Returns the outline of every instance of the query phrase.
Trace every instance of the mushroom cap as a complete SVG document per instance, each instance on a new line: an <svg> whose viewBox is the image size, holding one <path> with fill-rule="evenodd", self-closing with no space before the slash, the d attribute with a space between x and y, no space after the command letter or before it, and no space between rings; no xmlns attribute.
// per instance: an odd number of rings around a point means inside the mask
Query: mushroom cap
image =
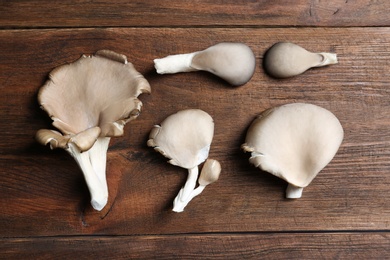
<svg viewBox="0 0 390 260"><path fill-rule="evenodd" d="M169 163L188 169L191 169L205 161L208 156L214 132L214 123L212 117L207 113L199 109L189 109L183 110L169 116L162 122L160 126L155 126L151 132L147 144L166 157L170 159Z"/></svg>
<svg viewBox="0 0 390 260"><path fill-rule="evenodd" d="M203 166L201 173L198 180L199 185L206 186L217 181L220 175L221 171L221 167L220 163L216 160L212 159L207 159Z"/></svg>
<svg viewBox="0 0 390 260"><path fill-rule="evenodd" d="M319 65L323 61L324 57L318 53L314 53L310 52L296 44L288 42L280 42L273 45L266 53L264 59L264 67L267 73L272 76L276 78L285 78L295 76L300 74L304 72L310 68Z"/></svg>
<svg viewBox="0 0 390 260"><path fill-rule="evenodd" d="M142 92L150 93L150 86L146 79L136 70L132 64L127 62L126 56L107 50L100 50L93 56L83 56L75 62L57 67L50 74L49 79L40 90L38 94L38 100L42 107L53 120L53 125L65 135L70 137L82 151L90 149L97 137L107 136L107 137L123 135L123 128L126 123L139 115L142 104L137 98ZM46 141L38 139L42 144Z"/></svg>
<svg viewBox="0 0 390 260"><path fill-rule="evenodd" d="M332 159L335 155L343 139L343 129L338 119L329 111L316 105L301 103L293 103L271 109L264 112L254 120L248 130L246 138L246 143L241 146L246 151L252 152L250 162L264 170L298 187L306 187L315 177Z"/></svg>
<svg viewBox="0 0 390 260"><path fill-rule="evenodd" d="M249 81L254 74L256 61L255 56L250 47L242 43L233 43L226 42L217 44L197 53L193 58L190 66L199 70L204 70L212 73L222 78L231 84L237 86L242 85Z"/></svg>

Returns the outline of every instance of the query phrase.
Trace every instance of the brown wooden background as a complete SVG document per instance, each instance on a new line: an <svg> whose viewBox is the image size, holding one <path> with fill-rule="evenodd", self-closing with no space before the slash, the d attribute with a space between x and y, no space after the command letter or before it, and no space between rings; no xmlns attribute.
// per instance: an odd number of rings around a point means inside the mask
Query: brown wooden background
<svg viewBox="0 0 390 260"><path fill-rule="evenodd" d="M390 0L332 0L262 1L220 0L78 1L19 0L0 2L0 10L0 257L7 259L128 259L132 258L187 259L211 258L230 259L314 259L390 259L390 52ZM63 150L51 150L36 143L34 139L35 132L42 128L52 128L49 117L40 109L36 98L38 90L54 67L77 59L83 54L91 54L100 49L109 49L124 54L149 81L152 87L152 94L139 96L144 105L140 118L126 125L124 137L112 139L108 154L107 174L110 196L108 206L101 212L92 210L89 203L89 194L81 173L73 159ZM240 150L247 128L257 114L268 108L292 102L306 102L319 105L330 110L340 119L345 131L345 137L339 152L333 160L304 191L300 200L284 200L285 182L248 164L249 155ZM222 163L222 177L191 202L183 213L172 213L170 204L187 177L186 170L166 164L166 159L146 145L150 129L172 113L185 108L200 108L212 115L216 125L210 156ZM171 75L156 75L152 59L172 54L197 51L223 41L242 42L250 46L256 55L257 63L255 74L250 82L243 86L233 88L214 76L203 72ZM264 74L262 63L263 53L277 41L292 41L314 52L337 52L340 64L311 70L295 78L276 80Z"/></svg>

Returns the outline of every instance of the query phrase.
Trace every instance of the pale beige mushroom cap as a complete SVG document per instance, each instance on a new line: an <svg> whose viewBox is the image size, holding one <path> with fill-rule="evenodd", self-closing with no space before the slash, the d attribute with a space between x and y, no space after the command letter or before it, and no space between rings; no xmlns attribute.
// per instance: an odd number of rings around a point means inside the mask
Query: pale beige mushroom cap
<svg viewBox="0 0 390 260"><path fill-rule="evenodd" d="M266 53L264 59L264 67L266 72L270 75L276 78L283 78L292 77L300 74L311 68L316 67L320 67L328 65L337 63L337 55L333 53L327 53L323 52L319 53L315 53L308 51L300 46L293 43L287 42L280 42L273 45Z"/></svg>
<svg viewBox="0 0 390 260"><path fill-rule="evenodd" d="M151 132L147 144L154 148L165 156L170 159L170 163L187 169L191 169L197 166L206 160L208 156L214 132L214 123L212 117L207 113L199 109L189 109L183 110L169 116L162 122L160 126L155 126Z"/></svg>
<svg viewBox="0 0 390 260"><path fill-rule="evenodd" d="M329 111L316 105L300 103L294 103L267 110L254 120L247 132L246 143L241 146L245 151L252 152L252 156L250 162L264 170L298 187L306 187L315 177L333 158L338 150L343 138L343 129L338 119Z"/></svg>
<svg viewBox="0 0 390 260"><path fill-rule="evenodd" d="M222 78L234 86L242 85L248 82L254 74L256 63L256 59L254 54L250 47L242 43L237 43L223 42L210 47L203 51L197 53L193 58L191 63L191 67L200 70L208 71Z"/></svg>
<svg viewBox="0 0 390 260"><path fill-rule="evenodd" d="M136 70L132 64L127 62L126 56L107 50L100 50L93 56L83 56L75 62L55 68L50 74L50 78L40 90L38 95L38 99L41 106L50 116L53 120L53 125L65 135L71 137L80 150L88 150L92 145L98 136L123 136L123 127L128 121L137 117L143 103L136 98L142 93L150 93L150 86L146 79ZM48 139L41 139L46 136L41 134L38 139L42 144L47 143ZM51 139L51 145L56 143L52 134ZM82 133L82 138L77 136Z"/></svg>
<svg viewBox="0 0 390 260"><path fill-rule="evenodd" d="M219 162L217 160L213 159L207 159L203 166L201 173L198 180L199 185L204 186L206 186L217 181L220 175L221 171L221 166Z"/></svg>

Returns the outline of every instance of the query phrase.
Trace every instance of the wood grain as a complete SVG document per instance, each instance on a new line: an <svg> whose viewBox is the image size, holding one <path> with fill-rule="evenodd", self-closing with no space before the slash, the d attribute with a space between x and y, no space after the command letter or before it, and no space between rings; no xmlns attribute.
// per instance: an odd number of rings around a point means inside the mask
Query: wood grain
<svg viewBox="0 0 390 260"><path fill-rule="evenodd" d="M112 1L97 1L81 0L59 1L20 0L16 1L0 1L0 27L7 28L31 28L86 27L154 27L169 26L173 27L194 26L238 27L245 26L376 26L390 26L390 20L388 13L390 2L385 0L356 0L352 1L344 0L335 0L321 1L317 0L275 1L260 0L256 1L231 1L199 0L195 2L191 0L173 0L165 1L157 0L137 1L117 0L113 3Z"/></svg>
<svg viewBox="0 0 390 260"><path fill-rule="evenodd" d="M389 259L390 217L390 138L388 132L390 125L390 34L389 1L356 0L243 1L176 0L168 1L86 1L82 0L56 1L19 0L0 2L0 131L2 135L0 146L0 259L200 259ZM39 144L33 139L37 130L43 128L53 129L48 115L38 107L37 93L54 67L77 60L83 54L92 54L100 49L108 49L124 54L153 86L151 95L141 95L143 109L138 119L126 125L124 137L112 138L108 154L107 175L110 195L107 207L100 213L90 207L88 190L81 172L73 159L64 150L52 150ZM300 200L285 200L284 194L287 183L250 165L240 146L244 141L247 128L256 115L268 108L292 102L305 102L319 105L332 111L340 120L345 132L345 137L340 149L332 161L303 192ZM172 201L187 177L186 170L168 164L166 158L145 145L151 128L172 113L185 108L199 108L208 112L215 120L215 134L209 157L221 161L222 176L191 202L183 213L172 213ZM194 52L224 41L247 43L255 53L257 65L253 79L242 87L232 87L222 80L206 72L183 73L172 75L157 75L152 60L171 54ZM313 52L334 52L338 54L339 64L310 70L297 77L283 80L275 80L266 75L262 67L263 55L270 46L279 41L292 41Z"/></svg>
<svg viewBox="0 0 390 260"><path fill-rule="evenodd" d="M127 28L120 29L16 30L1 31L0 43L2 47L0 77L1 86L0 107L2 114L0 129L4 139L0 145L2 174L0 180L4 195L0 200L3 211L0 223L3 235L7 237L101 234L113 235L218 232L373 230L389 230L390 221L388 158L390 154L388 131L390 124L388 77L390 54L389 31L385 28L344 28L222 29L185 29ZM93 211L88 204L89 196L80 171L74 161L63 151L53 151L36 143L33 138L39 128L52 128L46 114L40 110L35 95L53 67L76 60L82 53L92 53L103 48L108 48L124 54L149 81L152 87L152 94L139 97L144 103L142 115L126 127L125 136L113 139L109 150L107 171L110 190L110 203L103 212ZM240 150L247 128L256 115L265 109L290 102L309 102L325 107L338 116L345 130L345 139L336 157L305 190L302 199L294 201L283 199L286 183L249 165L248 156ZM162 156L145 145L151 127L179 109L200 108L214 116L216 127L210 157L220 160L223 168L221 179L206 189L202 195L191 202L184 213L178 214L171 213L171 202L186 178L186 171L168 164ZM152 59L170 54L196 51L222 41L235 41L247 43L254 51L258 62L254 78L244 86L232 88L223 81L207 73L185 73L173 75L158 75L154 72ZM283 40L293 41L312 51L332 51L338 53L340 63L333 66L311 70L298 77L285 80L273 80L264 73L261 65L264 52L274 43Z"/></svg>
<svg viewBox="0 0 390 260"><path fill-rule="evenodd" d="M352 233L340 234L336 233L322 234L312 234L308 233L298 234L251 234L193 235L159 236L111 237L76 237L54 238L42 238L2 239L0 245L3 256L9 259L19 258L50 259L69 259L75 256L79 259L114 259L207 259L332 259L386 259L390 257L389 247L390 234L367 233L359 234Z"/></svg>

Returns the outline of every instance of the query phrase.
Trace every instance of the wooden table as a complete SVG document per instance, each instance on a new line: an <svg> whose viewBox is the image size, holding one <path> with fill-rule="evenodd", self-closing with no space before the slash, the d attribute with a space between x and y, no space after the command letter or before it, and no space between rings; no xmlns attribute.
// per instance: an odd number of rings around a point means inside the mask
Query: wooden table
<svg viewBox="0 0 390 260"><path fill-rule="evenodd" d="M0 145L0 207L0 257L6 259L127 259L133 258L190 259L209 258L232 259L390 259L390 245L390 1L346 0L314 1L209 1L205 0L135 1L56 1L20 0L0 2L0 130L2 137ZM93 210L89 203L89 193L81 172L73 159L63 150L52 150L39 144L33 139L37 129L52 128L50 119L37 103L37 93L54 67L77 60L83 54L91 54L101 49L109 49L125 55L151 84L153 93L140 95L144 107L139 118L125 126L125 136L112 139L108 153L107 174L110 195L108 205L100 212ZM292 102L304 102L319 105L333 112L344 126L345 138L335 158L304 191L302 199L288 200L284 198L285 182L248 164L249 155L242 152L240 146L244 141L247 128L256 115L268 108ZM206 188L202 195L192 200L183 213L172 213L172 201L187 177L186 170L168 164L162 156L146 145L150 129L172 113L185 108L199 108L208 112L215 120L215 133L209 157L219 160L223 166L220 180ZM231 87L222 80L205 72L157 75L152 60L171 54L199 51L218 42L245 42L256 54L256 71L250 82L240 87ZM334 52L338 54L339 64L310 70L299 76L283 80L272 79L264 73L262 62L265 51L273 44L280 41L292 41L313 52Z"/></svg>

